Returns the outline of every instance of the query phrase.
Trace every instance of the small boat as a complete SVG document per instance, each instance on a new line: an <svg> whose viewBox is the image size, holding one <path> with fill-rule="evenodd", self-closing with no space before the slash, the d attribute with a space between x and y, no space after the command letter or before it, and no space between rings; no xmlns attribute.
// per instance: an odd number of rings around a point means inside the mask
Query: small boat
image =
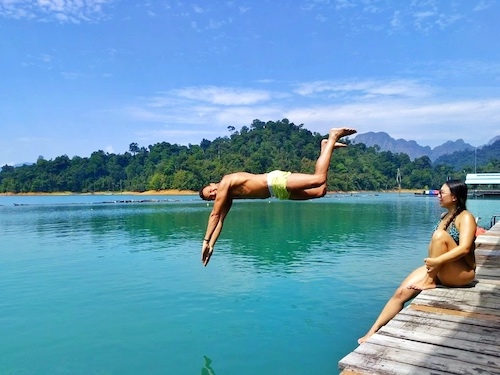
<svg viewBox="0 0 500 375"><path fill-rule="evenodd" d="M421 192L415 192L414 194L417 196L437 196L439 194L439 190L435 190L436 189L432 190L425 190Z"/></svg>

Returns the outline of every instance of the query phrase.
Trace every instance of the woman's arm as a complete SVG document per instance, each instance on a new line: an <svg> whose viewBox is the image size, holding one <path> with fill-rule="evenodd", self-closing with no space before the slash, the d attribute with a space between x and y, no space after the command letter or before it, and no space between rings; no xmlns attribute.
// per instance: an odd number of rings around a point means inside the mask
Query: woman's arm
<svg viewBox="0 0 500 375"><path fill-rule="evenodd" d="M434 258L438 264L441 264L455 261L460 258L468 254L474 245L476 228L477 228L476 222L474 217L469 211L463 211L455 218L455 224L459 233L459 244L445 253L435 258Z"/></svg>

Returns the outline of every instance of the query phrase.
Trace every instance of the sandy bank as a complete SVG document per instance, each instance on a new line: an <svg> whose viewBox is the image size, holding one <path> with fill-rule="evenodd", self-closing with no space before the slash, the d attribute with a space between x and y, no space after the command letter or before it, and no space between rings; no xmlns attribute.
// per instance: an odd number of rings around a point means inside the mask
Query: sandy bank
<svg viewBox="0 0 500 375"><path fill-rule="evenodd" d="M129 191L119 192L106 192L84 193L60 192L51 193L41 192L35 193L31 192L27 193L0 193L0 196L42 196L49 195L54 196L77 195L139 195L137 196L146 195L197 195L198 192L186 190L169 189L167 190L151 190L143 192L133 192Z"/></svg>

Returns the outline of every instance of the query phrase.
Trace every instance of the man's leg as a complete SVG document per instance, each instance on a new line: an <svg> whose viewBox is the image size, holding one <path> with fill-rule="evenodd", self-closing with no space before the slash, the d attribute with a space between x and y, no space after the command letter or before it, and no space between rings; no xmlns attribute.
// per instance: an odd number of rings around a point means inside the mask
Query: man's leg
<svg viewBox="0 0 500 375"><path fill-rule="evenodd" d="M290 199L308 199L321 197L326 194L326 186L328 169L330 165L330 162L334 148L345 147L345 144L339 143L337 142L342 137L356 133L356 130L349 128L335 128L330 130L328 139L322 141L320 155L316 163L314 174L292 173L289 177L287 183L287 188L290 192Z"/></svg>

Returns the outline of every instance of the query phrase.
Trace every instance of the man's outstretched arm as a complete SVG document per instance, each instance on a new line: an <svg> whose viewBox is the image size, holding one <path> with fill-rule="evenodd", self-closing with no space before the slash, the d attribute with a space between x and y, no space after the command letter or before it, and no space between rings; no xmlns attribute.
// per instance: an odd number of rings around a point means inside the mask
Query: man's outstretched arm
<svg viewBox="0 0 500 375"><path fill-rule="evenodd" d="M217 192L217 196L214 203L214 206L208 220L207 228L205 236L203 240L202 249L202 262L205 267L208 263L213 252L213 248L222 230L224 220L232 205L232 197L229 196L229 183L223 179L219 185Z"/></svg>

